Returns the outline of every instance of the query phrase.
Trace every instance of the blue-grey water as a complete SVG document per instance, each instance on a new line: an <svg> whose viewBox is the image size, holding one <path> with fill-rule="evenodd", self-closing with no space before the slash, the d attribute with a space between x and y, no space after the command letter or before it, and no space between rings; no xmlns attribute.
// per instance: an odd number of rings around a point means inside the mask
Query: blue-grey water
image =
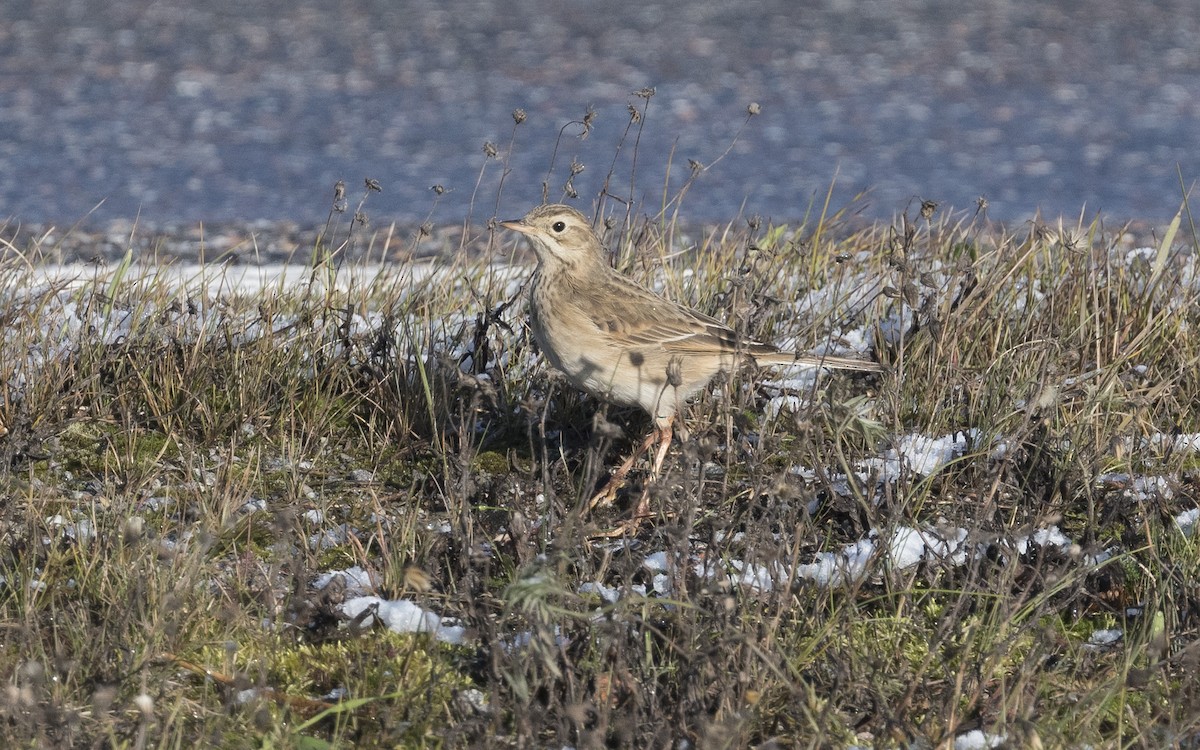
<svg viewBox="0 0 1200 750"><path fill-rule="evenodd" d="M462 217L475 197L475 217L516 214L537 201L557 144L549 195L558 199L573 158L586 167L573 181L583 203L593 200L608 178L610 192L655 207L682 186L692 160L709 166L688 190L680 214L690 219L731 219L742 210L782 220L798 218L833 185L835 208L868 191L855 208L870 217L887 218L925 198L969 212L985 197L990 218L1017 222L1034 214L1160 220L1176 213L1185 186L1200 177L1200 4L1193 0L1072 0L960 2L952 0L752 0L737 2L527 0L314 2L4 0L0 2L0 221L139 220L143 221L324 220L334 181L345 178L355 199L363 177L377 178L384 189L367 204L374 221ZM596 114L585 140L575 124L591 106ZM627 136L631 105L645 114ZM515 129L512 112L520 107L528 118ZM648 101L632 93L649 86L656 92ZM751 101L762 111L745 122Z"/></svg>

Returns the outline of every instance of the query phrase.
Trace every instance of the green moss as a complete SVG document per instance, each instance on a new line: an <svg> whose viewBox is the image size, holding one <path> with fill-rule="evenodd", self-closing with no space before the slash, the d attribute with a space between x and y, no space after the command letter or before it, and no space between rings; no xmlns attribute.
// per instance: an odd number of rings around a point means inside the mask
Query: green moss
<svg viewBox="0 0 1200 750"><path fill-rule="evenodd" d="M265 733L275 739L297 728L314 737L326 733L330 741L362 724L386 735L389 742L407 744L438 736L455 695L473 683L457 666L460 655L455 648L439 644L426 635L387 632L372 632L358 638L320 643L283 644L273 639L236 650L214 646L204 647L194 662L240 681L243 675L249 685L270 689L276 698L268 707L272 716ZM329 721L310 726L287 716L287 711L317 712L303 701L328 701L331 693L345 696L327 716Z"/></svg>
<svg viewBox="0 0 1200 750"><path fill-rule="evenodd" d="M392 460L379 463L374 472L376 480L392 487L408 488L415 482L432 475L439 476L444 468L441 459L429 453L411 457L404 457L396 456Z"/></svg>
<svg viewBox="0 0 1200 750"><path fill-rule="evenodd" d="M453 698L454 692L470 685L470 681L451 664L452 660L443 656L437 643L425 635L385 631L354 639L318 644L303 644L277 654L268 668L273 681L292 695L313 697L345 687L353 697L384 697L413 712L419 703L434 711Z"/></svg>
<svg viewBox="0 0 1200 750"><path fill-rule="evenodd" d="M511 470L510 465L506 456L496 451L485 451L476 455L472 461L471 466L473 471L478 473L497 474L508 474Z"/></svg>

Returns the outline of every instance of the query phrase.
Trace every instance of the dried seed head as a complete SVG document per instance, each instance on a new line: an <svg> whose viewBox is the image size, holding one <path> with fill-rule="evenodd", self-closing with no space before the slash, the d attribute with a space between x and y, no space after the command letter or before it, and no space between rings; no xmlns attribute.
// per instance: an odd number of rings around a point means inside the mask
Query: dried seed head
<svg viewBox="0 0 1200 750"><path fill-rule="evenodd" d="M757 102L751 102L747 107L747 114L751 117L755 116L761 113L761 105Z"/></svg>
<svg viewBox="0 0 1200 750"><path fill-rule="evenodd" d="M927 221L932 218L939 204L931 200L922 200L920 210L921 217Z"/></svg>
<svg viewBox="0 0 1200 750"><path fill-rule="evenodd" d="M653 86L648 86L645 88L639 89L632 94L640 99L645 99L646 101L650 101L650 97L654 96L655 92Z"/></svg>
<svg viewBox="0 0 1200 750"><path fill-rule="evenodd" d="M130 545L138 543L143 538L145 523L143 518L139 516L134 516L127 519L123 526L123 540L125 544Z"/></svg>
<svg viewBox="0 0 1200 750"><path fill-rule="evenodd" d="M365 180L365 185L368 191L375 192L382 192L382 188L380 182L376 179L367 177Z"/></svg>
<svg viewBox="0 0 1200 750"><path fill-rule="evenodd" d="M522 124L526 118L526 113L523 109L520 108L513 110L512 115L515 123L518 125Z"/></svg>
<svg viewBox="0 0 1200 750"><path fill-rule="evenodd" d="M572 177L579 174L585 170L585 165L577 160L577 158L573 158L572 162L570 166L570 174Z"/></svg>
<svg viewBox="0 0 1200 750"><path fill-rule="evenodd" d="M976 199L977 209L979 211L986 211L989 205L986 196L980 196Z"/></svg>
<svg viewBox="0 0 1200 750"><path fill-rule="evenodd" d="M593 435L606 439L613 440L620 440L624 435L623 431L619 425L608 420L603 410L599 410L594 413L592 427Z"/></svg>
<svg viewBox="0 0 1200 750"><path fill-rule="evenodd" d="M1046 385L1032 402L1033 408L1037 410L1044 410L1053 407L1059 402L1060 396L1060 390L1058 385Z"/></svg>
<svg viewBox="0 0 1200 750"><path fill-rule="evenodd" d="M334 190L334 198L332 206L332 210L337 213L342 213L346 211L348 207L348 203L345 197L345 192L346 188L344 180L339 180L335 183Z"/></svg>
<svg viewBox="0 0 1200 750"><path fill-rule="evenodd" d="M144 718L152 718L154 713L154 702L152 697L145 693L141 693L133 699L134 706L140 711Z"/></svg>
<svg viewBox="0 0 1200 750"><path fill-rule="evenodd" d="M118 689L116 685L106 684L102 684L94 690L92 697L92 705L95 712L100 714L107 713L118 696Z"/></svg>
<svg viewBox="0 0 1200 750"><path fill-rule="evenodd" d="M430 575L425 571L419 567L411 565L405 568L403 572L404 580L404 587L408 590L420 593L427 592L432 589L432 580Z"/></svg>
<svg viewBox="0 0 1200 750"><path fill-rule="evenodd" d="M484 141L483 150L487 158L492 159L497 157L498 151L496 145L489 141Z"/></svg>
<svg viewBox="0 0 1200 750"><path fill-rule="evenodd" d="M586 139L592 128L592 124L596 118L597 114L593 106L589 104L582 121L583 131L580 135L581 140Z"/></svg>
<svg viewBox="0 0 1200 750"><path fill-rule="evenodd" d="M635 124L641 121L641 114L634 105L630 104L627 106L630 117L630 121Z"/></svg>
<svg viewBox="0 0 1200 750"><path fill-rule="evenodd" d="M354 221L358 224L364 226L368 224L368 217L365 212L360 210L355 213Z"/></svg>
<svg viewBox="0 0 1200 750"><path fill-rule="evenodd" d="M447 192L446 188L440 184L435 184L430 188L436 195L440 196Z"/></svg>
<svg viewBox="0 0 1200 750"><path fill-rule="evenodd" d="M695 159L688 159L688 163L693 175L697 174L703 170L703 164Z"/></svg>

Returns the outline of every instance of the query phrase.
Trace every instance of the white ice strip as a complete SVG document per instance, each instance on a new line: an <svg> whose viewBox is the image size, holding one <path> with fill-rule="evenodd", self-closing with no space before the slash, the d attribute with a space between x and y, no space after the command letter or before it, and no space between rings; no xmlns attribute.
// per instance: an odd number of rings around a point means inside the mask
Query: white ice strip
<svg viewBox="0 0 1200 750"><path fill-rule="evenodd" d="M310 283L343 291L369 288L373 285L401 283L406 285L439 284L460 278L467 267L450 259L439 258L405 263L335 263L332 274L322 266L315 268L304 263L282 264L253 264L135 263L123 268L116 264L101 266L80 263L31 265L18 274L0 275L0 299L18 283L22 289L42 290L56 288L72 291L91 284L102 286L112 283L119 275L122 285L152 285L191 293L255 295L267 290L292 290ZM532 271L532 267L494 262L486 267L486 275L503 285L502 290L505 296L513 295Z"/></svg>

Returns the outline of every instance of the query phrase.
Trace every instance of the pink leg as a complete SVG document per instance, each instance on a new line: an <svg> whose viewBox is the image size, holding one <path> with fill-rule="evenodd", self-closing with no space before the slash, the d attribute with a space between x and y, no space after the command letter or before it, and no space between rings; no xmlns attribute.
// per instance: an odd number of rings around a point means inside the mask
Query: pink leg
<svg viewBox="0 0 1200 750"><path fill-rule="evenodd" d="M660 430L656 430L658 437L658 446L652 466L652 476L657 477L659 474L673 436L673 428L672 423L668 422L668 424ZM651 433L652 438L655 433ZM649 441L646 446L649 447Z"/></svg>
<svg viewBox="0 0 1200 750"><path fill-rule="evenodd" d="M657 447L652 465L651 475L657 477L663 463L673 435L672 423L668 422L663 428L653 428L643 441L617 469L603 487L590 501L589 510L611 504L620 488L624 485L627 476L640 456L649 451L657 442ZM644 491L642 499L639 503L637 515L641 515L643 510L648 509L648 496Z"/></svg>

